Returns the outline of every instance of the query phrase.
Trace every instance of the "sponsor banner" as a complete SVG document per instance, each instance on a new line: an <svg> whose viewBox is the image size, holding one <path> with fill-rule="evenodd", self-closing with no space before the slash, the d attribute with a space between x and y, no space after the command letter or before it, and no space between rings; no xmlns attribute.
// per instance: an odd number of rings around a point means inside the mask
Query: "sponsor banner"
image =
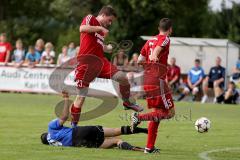
<svg viewBox="0 0 240 160"><path fill-rule="evenodd" d="M19 68L3 66L0 66L0 91L15 91L26 92L47 93L57 93L55 90L50 87L49 82L50 77L51 77L53 72L54 72L55 68L27 68L25 67ZM118 88L115 83L112 80L97 78L90 84L89 88L90 88L107 92L117 96L117 92ZM63 69L62 68L63 72L59 72L55 73L54 74L54 80L56 80L56 85L59 85L63 83L58 81L62 79L62 78L64 71L68 70L67 72L70 73L65 79L64 77L64 84L66 85L70 85L74 86L75 85L74 78L74 70L72 69ZM55 85L54 81L53 82Z"/></svg>

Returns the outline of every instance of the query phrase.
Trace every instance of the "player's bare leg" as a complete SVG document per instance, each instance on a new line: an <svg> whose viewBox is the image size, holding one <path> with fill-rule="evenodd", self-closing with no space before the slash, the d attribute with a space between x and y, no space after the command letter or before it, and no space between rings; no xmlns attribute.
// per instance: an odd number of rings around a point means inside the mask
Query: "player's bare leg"
<svg viewBox="0 0 240 160"><path fill-rule="evenodd" d="M216 103L216 97L219 97L223 92L224 91L220 88L218 83L214 82L214 94L215 98L214 99L214 103Z"/></svg>
<svg viewBox="0 0 240 160"><path fill-rule="evenodd" d="M134 128L142 121L150 121L148 125L148 132L147 145L144 151L146 153L158 153L159 151L159 149L157 149L154 147L157 136L158 128L161 120L164 119L169 119L173 117L174 117L175 113L175 109L173 108L171 108L168 112L164 112L164 111L158 108L154 108L152 112L144 114L133 113L132 116L132 128Z"/></svg>
<svg viewBox="0 0 240 160"><path fill-rule="evenodd" d="M106 137L103 143L100 147L100 148L107 149L115 147L119 144L123 142L120 138L114 137L108 137L107 139Z"/></svg>
<svg viewBox="0 0 240 160"><path fill-rule="evenodd" d="M140 133L148 133L148 130L145 128L136 128L135 133L132 132L130 128L130 126L123 126L119 128L103 128L104 134L105 139L103 144L99 147L102 148L110 148L118 146L119 149L130 150L139 151L143 151L143 148L133 146L126 142L124 142L117 136L124 135Z"/></svg>
<svg viewBox="0 0 240 160"><path fill-rule="evenodd" d="M208 97L208 79L205 79L203 82L202 88L203 92L203 96L201 102L201 103L205 103L207 101Z"/></svg>
<svg viewBox="0 0 240 160"><path fill-rule="evenodd" d="M123 100L123 104L126 110L127 109L131 109L137 112L139 112L143 111L143 107L140 106L136 104L134 99L131 99L130 101L130 86L126 73L121 72L123 71L119 71L117 72L112 76L112 80L113 80L119 83L120 92Z"/></svg>
<svg viewBox="0 0 240 160"><path fill-rule="evenodd" d="M106 137L103 143L100 147L100 148L107 149L115 147L118 147L119 149L128 150L135 151L139 151L143 152L144 150L143 148L139 147L133 146L127 142L121 141L123 140L119 138L121 137L108 137L107 139Z"/></svg>

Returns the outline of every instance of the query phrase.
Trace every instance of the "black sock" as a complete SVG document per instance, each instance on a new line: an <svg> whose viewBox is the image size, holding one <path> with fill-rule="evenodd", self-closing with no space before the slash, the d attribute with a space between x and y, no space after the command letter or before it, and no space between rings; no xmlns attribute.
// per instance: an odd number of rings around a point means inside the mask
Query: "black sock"
<svg viewBox="0 0 240 160"><path fill-rule="evenodd" d="M181 94L179 98L178 97L177 101L181 101L185 96L185 94Z"/></svg>
<svg viewBox="0 0 240 160"><path fill-rule="evenodd" d="M131 130L130 126L122 126L121 129L121 134L124 135L133 134Z"/></svg>
<svg viewBox="0 0 240 160"><path fill-rule="evenodd" d="M134 129L134 133L146 133L147 134L148 133L148 129L146 128L141 128L137 127Z"/></svg>
<svg viewBox="0 0 240 160"><path fill-rule="evenodd" d="M118 145L119 150L120 149L127 150L132 150L134 147L128 143L127 142L123 142L119 144Z"/></svg>

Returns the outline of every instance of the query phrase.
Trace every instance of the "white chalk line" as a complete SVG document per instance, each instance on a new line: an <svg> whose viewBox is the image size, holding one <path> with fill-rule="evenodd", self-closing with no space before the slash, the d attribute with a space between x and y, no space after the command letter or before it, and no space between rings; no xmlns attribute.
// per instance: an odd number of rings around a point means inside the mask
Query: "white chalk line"
<svg viewBox="0 0 240 160"><path fill-rule="evenodd" d="M203 152L198 154L199 157L204 160L214 160L212 158L208 157L208 154L213 153L221 152L225 151L229 151L240 150L240 148L225 148L221 149L217 149Z"/></svg>

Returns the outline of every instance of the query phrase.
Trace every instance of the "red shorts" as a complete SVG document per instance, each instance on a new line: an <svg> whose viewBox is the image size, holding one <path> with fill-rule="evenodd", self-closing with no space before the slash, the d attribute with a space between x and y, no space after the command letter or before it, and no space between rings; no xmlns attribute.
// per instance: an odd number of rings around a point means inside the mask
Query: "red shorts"
<svg viewBox="0 0 240 160"><path fill-rule="evenodd" d="M146 93L146 97L148 108L160 108L164 110L169 110L174 107L174 105L171 92L165 80L156 77L146 76L144 78L144 89Z"/></svg>
<svg viewBox="0 0 240 160"><path fill-rule="evenodd" d="M75 69L75 81L77 84L78 89L88 87L89 85L96 77L101 78L109 79L118 71L117 67L112 64L105 58L100 58L94 55L83 55L85 56L78 57L78 64L76 68Z"/></svg>

